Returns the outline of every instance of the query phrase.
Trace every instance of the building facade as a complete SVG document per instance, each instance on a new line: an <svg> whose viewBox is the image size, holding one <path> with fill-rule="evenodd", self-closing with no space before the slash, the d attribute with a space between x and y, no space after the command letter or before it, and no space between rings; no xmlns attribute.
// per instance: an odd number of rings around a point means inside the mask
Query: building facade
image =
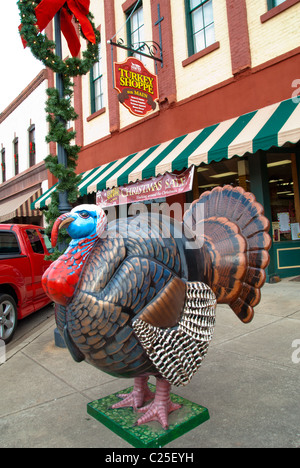
<svg viewBox="0 0 300 468"><path fill-rule="evenodd" d="M31 204L43 194L48 188L48 176L44 161L45 157L49 154L49 146L44 139L48 133L44 110L46 97L46 90L48 86L47 70L43 70L37 76L23 91L0 115L0 141L1 149L0 194L0 223L21 223L43 225L43 216L41 210L31 209Z"/></svg>
<svg viewBox="0 0 300 468"><path fill-rule="evenodd" d="M196 168L193 190L184 195L167 198L169 204L176 201L182 204L193 200L206 190L218 185L239 185L254 192L270 221L273 240L268 278L298 275L300 271L300 244L299 233L300 213L299 190L300 152L300 31L298 25L300 17L300 0L168 0L91 0L91 10L101 34L99 61L87 76L75 80L74 106L80 116L73 126L77 132L76 142L82 146L78 164L78 172L84 174L79 189L84 201L95 202L97 191L107 190L168 172L181 172L192 165ZM150 72L157 75L159 99L155 109L145 117L135 117L118 100L113 71L114 63L124 63L130 55L140 59ZM153 43L162 62L143 56L150 51L146 45L137 51L136 45L146 42L153 52ZM34 208L43 208L49 201L49 191L37 201ZM136 52L126 50L119 45L132 46ZM49 187L57 182L49 175ZM65 58L70 54L65 45L64 52Z"/></svg>

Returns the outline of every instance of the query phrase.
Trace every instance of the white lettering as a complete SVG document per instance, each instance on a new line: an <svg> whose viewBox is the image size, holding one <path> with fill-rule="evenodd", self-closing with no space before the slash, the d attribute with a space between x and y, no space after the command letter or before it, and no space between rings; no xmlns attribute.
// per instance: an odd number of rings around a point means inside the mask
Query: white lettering
<svg viewBox="0 0 300 468"><path fill-rule="evenodd" d="M293 352L292 357L292 362L295 364L299 364L300 362L300 339L297 339L293 341L292 346L294 348L298 348Z"/></svg>
<svg viewBox="0 0 300 468"><path fill-rule="evenodd" d="M0 339L0 365L4 363L5 363L6 359L6 352L5 343L4 341Z"/></svg>
<svg viewBox="0 0 300 468"><path fill-rule="evenodd" d="M292 88L296 88L296 89L292 94L292 99L295 104L299 104L300 102L300 79L295 79L292 83Z"/></svg>

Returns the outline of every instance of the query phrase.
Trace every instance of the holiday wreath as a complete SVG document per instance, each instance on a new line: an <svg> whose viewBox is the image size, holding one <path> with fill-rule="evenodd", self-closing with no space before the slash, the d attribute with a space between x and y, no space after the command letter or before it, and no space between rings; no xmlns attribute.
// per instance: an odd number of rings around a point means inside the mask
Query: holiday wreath
<svg viewBox="0 0 300 468"><path fill-rule="evenodd" d="M67 192L69 203L74 203L79 195L77 187L81 177L75 173L80 147L70 142L75 139L76 131L67 131L66 122L73 121L78 117L70 102L73 95L73 85L72 78L78 76L87 74L98 59L98 48L100 40L100 34L93 22L93 15L89 12L90 0L19 0L17 3L19 8L21 21L19 29L24 46L29 46L33 55L45 65L62 77L63 91L62 96L56 88L47 88L48 99L46 104L47 120L49 124L49 132L46 138L47 143L54 142L60 145L65 149L67 157L67 165L59 164L57 155L48 155L45 159L46 167L59 181L57 190L53 192L50 204L45 214L49 226L48 230L50 234L54 222L59 216L59 192ZM48 39L46 34L42 32L58 12L60 12L61 30L67 41L72 57L62 60L55 52L56 45L54 41ZM80 51L80 41L74 25L74 21L78 25L81 36L87 40L87 48L82 53L82 58L77 57ZM53 259L59 256L58 250L52 257Z"/></svg>

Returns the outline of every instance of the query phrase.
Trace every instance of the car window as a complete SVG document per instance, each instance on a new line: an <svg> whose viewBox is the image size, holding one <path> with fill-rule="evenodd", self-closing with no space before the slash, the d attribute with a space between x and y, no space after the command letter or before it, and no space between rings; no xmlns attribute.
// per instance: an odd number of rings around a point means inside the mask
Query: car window
<svg viewBox="0 0 300 468"><path fill-rule="evenodd" d="M26 232L28 236L31 246L34 252L39 254L43 254L45 253L44 250L42 243L36 230L34 229L27 229Z"/></svg>
<svg viewBox="0 0 300 468"><path fill-rule="evenodd" d="M10 232L3 231L1 232L0 233L0 255L19 254L20 254L20 249L18 241L14 233Z"/></svg>
<svg viewBox="0 0 300 468"><path fill-rule="evenodd" d="M47 249L49 253L52 253L54 250L51 244L51 241L48 235L42 230L41 229L40 234L41 234L43 238Z"/></svg>

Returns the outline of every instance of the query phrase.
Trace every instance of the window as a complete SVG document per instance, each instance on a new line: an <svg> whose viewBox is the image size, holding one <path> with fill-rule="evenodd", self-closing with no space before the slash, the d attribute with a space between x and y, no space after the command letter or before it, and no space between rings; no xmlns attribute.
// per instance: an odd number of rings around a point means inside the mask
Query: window
<svg viewBox="0 0 300 468"><path fill-rule="evenodd" d="M41 230L40 233L42 236L46 246L46 248L49 253L53 253L54 252L54 248L52 247L51 240L47 234L46 235L45 231Z"/></svg>
<svg viewBox="0 0 300 468"><path fill-rule="evenodd" d="M212 0L186 0L187 29L188 39L188 48L190 56L202 50L215 43L215 33Z"/></svg>
<svg viewBox="0 0 300 468"><path fill-rule="evenodd" d="M18 241L14 233L10 232L3 231L1 232L0 233L0 255L20 254L20 248L18 242Z"/></svg>
<svg viewBox="0 0 300 468"><path fill-rule="evenodd" d="M93 67L90 74L91 86L91 112L92 114L98 111L104 107L104 101L103 82L102 59L101 48L101 44L99 44L99 59L97 63Z"/></svg>
<svg viewBox="0 0 300 468"><path fill-rule="evenodd" d="M268 10L269 10L285 2L285 0L267 0L268 2Z"/></svg>
<svg viewBox="0 0 300 468"><path fill-rule="evenodd" d="M43 254L45 253L44 250L42 243L36 230L32 229L28 230L26 230L32 249L34 253Z"/></svg>
<svg viewBox="0 0 300 468"><path fill-rule="evenodd" d="M5 156L5 149L2 149L1 152L1 168L2 178L2 182L5 182L6 180L6 173Z"/></svg>
<svg viewBox="0 0 300 468"><path fill-rule="evenodd" d="M29 166L31 167L35 165L36 163L36 156L35 137L35 127L34 125L29 128Z"/></svg>
<svg viewBox="0 0 300 468"><path fill-rule="evenodd" d="M15 138L13 142L13 146L14 162L14 167L15 175L18 175L19 171L19 157L18 142L18 138Z"/></svg>
<svg viewBox="0 0 300 468"><path fill-rule="evenodd" d="M134 49L139 47L145 40L144 31L144 20L143 7L142 2L139 2L136 9L132 9L127 12L127 18L131 17L128 23L127 32L128 46ZM143 61L143 56L136 54L130 54L139 60Z"/></svg>

